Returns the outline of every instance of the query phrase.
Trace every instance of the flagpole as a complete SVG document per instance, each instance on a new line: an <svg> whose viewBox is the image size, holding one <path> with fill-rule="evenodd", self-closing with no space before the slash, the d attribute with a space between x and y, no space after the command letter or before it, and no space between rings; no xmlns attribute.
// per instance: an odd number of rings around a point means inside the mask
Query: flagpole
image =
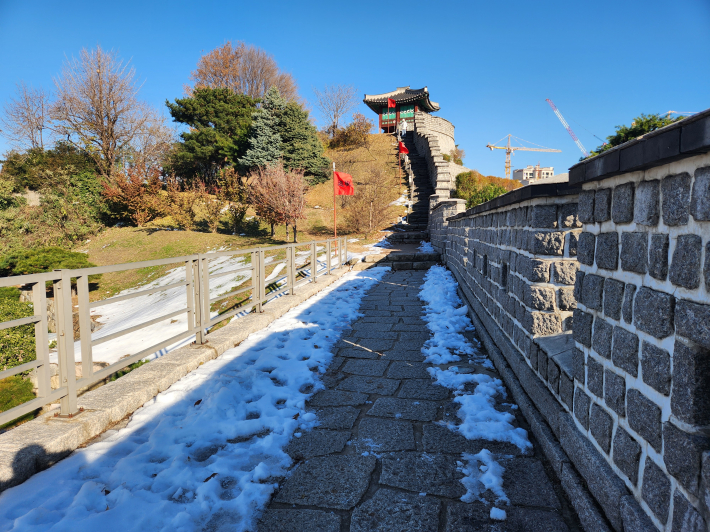
<svg viewBox="0 0 710 532"><path fill-rule="evenodd" d="M333 200L334 222L334 238L337 238L337 224L336 203L336 187L335 166L335 162L333 162Z"/></svg>

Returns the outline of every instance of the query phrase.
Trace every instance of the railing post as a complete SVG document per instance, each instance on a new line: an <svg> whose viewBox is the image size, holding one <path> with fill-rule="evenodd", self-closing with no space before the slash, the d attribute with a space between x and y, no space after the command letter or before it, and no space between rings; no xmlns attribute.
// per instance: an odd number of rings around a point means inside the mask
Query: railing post
<svg viewBox="0 0 710 532"><path fill-rule="evenodd" d="M48 326L47 306L45 281L41 281L33 284L33 309L34 315L40 316L41 320L35 324L36 356L37 361L43 363L36 370L38 385L38 397L46 397L51 391L51 378L49 368Z"/></svg>
<svg viewBox="0 0 710 532"><path fill-rule="evenodd" d="M199 271L199 264L197 259L192 259L185 262L185 274L187 306L190 310L187 317L187 322L188 330L195 330L195 344L200 345L203 341L203 332L202 328L200 296Z"/></svg>
<svg viewBox="0 0 710 532"><path fill-rule="evenodd" d="M331 241L329 238L326 243L326 265L327 275L331 275Z"/></svg>
<svg viewBox="0 0 710 532"><path fill-rule="evenodd" d="M211 320L210 316L211 312L210 305L209 266L209 258L201 254L198 257L199 270L200 296L199 302L200 310L201 330L203 334L202 341L201 343L207 343L204 337L207 333L207 330L210 324Z"/></svg>
<svg viewBox="0 0 710 532"><path fill-rule="evenodd" d="M74 350L71 290L71 278L68 272L63 270L54 270L61 273L61 278L54 281L54 290L57 331L59 374L59 387L66 387L67 393L60 401L60 416L72 416L78 413Z"/></svg>
<svg viewBox="0 0 710 532"><path fill-rule="evenodd" d="M259 291L258 289L260 303L258 312L263 312L262 305L266 298L266 290L265 279L266 275L265 270L265 250L261 249L258 251L259 257Z"/></svg>
<svg viewBox="0 0 710 532"><path fill-rule="evenodd" d="M287 254L288 284L290 289L289 291L290 295L295 295L296 270L295 258L296 254L296 249L295 245L292 245L287 248Z"/></svg>
<svg viewBox="0 0 710 532"><path fill-rule="evenodd" d="M78 311L80 331L81 359L82 363L82 378L90 378L93 374L93 357L91 341L91 324L89 302L89 298L88 275L83 275L77 278Z"/></svg>
<svg viewBox="0 0 710 532"><path fill-rule="evenodd" d="M348 262L347 247L347 237L343 237L343 252L344 254L343 263L347 263Z"/></svg>
<svg viewBox="0 0 710 532"><path fill-rule="evenodd" d="M317 279L317 245L314 240L311 244L311 281L316 283Z"/></svg>

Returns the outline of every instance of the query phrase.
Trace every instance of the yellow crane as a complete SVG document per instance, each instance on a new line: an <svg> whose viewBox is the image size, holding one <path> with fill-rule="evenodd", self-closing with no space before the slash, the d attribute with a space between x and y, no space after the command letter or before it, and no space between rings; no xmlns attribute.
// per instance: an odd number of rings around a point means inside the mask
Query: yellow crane
<svg viewBox="0 0 710 532"><path fill-rule="evenodd" d="M504 146L498 146L494 144L488 144L485 146L492 150L497 149L506 150L505 177L510 180L511 176L511 155L513 155L515 151L526 151L549 152L561 152L561 150L542 147L534 148L511 146L511 138L515 138L520 141L532 143L520 139L509 134L507 136L507 144ZM501 142L505 137L499 141L496 144Z"/></svg>

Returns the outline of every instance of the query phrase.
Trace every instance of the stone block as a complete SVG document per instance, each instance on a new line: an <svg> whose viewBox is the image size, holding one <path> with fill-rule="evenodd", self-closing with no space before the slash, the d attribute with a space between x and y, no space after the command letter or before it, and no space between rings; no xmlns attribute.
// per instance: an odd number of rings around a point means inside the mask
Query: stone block
<svg viewBox="0 0 710 532"><path fill-rule="evenodd" d="M705 287L708 292L710 292L710 241L706 244L705 251L704 276Z"/></svg>
<svg viewBox="0 0 710 532"><path fill-rule="evenodd" d="M331 512L302 509L266 509L259 520L257 529L261 532L290 532L296 530L304 530L324 532L339 532L341 528L341 517ZM239 522L238 517L233 521L226 516L230 515L217 510L212 516L203 529L206 532L228 530L230 526L236 528Z"/></svg>
<svg viewBox="0 0 710 532"><path fill-rule="evenodd" d="M382 458L382 470L379 481L381 484L417 493L423 493L455 499L461 498L467 491L459 480L463 475L457 471L457 457L438 454L432 455L413 452L404 452L390 455Z"/></svg>
<svg viewBox="0 0 710 532"><path fill-rule="evenodd" d="M691 176L687 173L682 173L677 175L671 175L666 177L661 181L662 207L663 222L669 226L686 225L689 220L689 214L691 186Z"/></svg>
<svg viewBox="0 0 710 532"><path fill-rule="evenodd" d="M673 355L673 371L672 375L673 389L671 397L671 411L681 421L698 426L710 425L710 349L691 343L686 343L680 339L676 339Z"/></svg>
<svg viewBox="0 0 710 532"><path fill-rule="evenodd" d="M342 370L343 372L357 375L370 376L376 376L378 377L383 375L390 361L384 360L352 359L346 361L346 363Z"/></svg>
<svg viewBox="0 0 710 532"><path fill-rule="evenodd" d="M595 194L594 209L594 222L599 223L609 220L611 216L611 196L612 190L607 188L605 189L598 189Z"/></svg>
<svg viewBox="0 0 710 532"><path fill-rule="evenodd" d="M595 322L594 327L594 332L592 338L592 349L604 358L611 359L613 333L614 327L609 323L602 319L598 318Z"/></svg>
<svg viewBox="0 0 710 532"><path fill-rule="evenodd" d="M309 406L320 407L343 406L355 406L364 404L368 397L367 394L333 390L323 390L314 395L309 402Z"/></svg>
<svg viewBox="0 0 710 532"><path fill-rule="evenodd" d="M604 369L604 398L606 405L619 415L623 417L626 415L625 408L625 395L626 391L625 380L623 376L618 375L609 369Z"/></svg>
<svg viewBox="0 0 710 532"><path fill-rule="evenodd" d="M603 294L604 278L598 275L592 274L586 274L583 279L581 303L591 309L598 310L602 310L602 298Z"/></svg>
<svg viewBox="0 0 710 532"><path fill-rule="evenodd" d="M585 483L582 480L572 464L566 461L561 464L561 472L559 475L560 482L576 513L581 523L583 530L587 531L602 532L612 532L607 520L602 513L599 505L594 499ZM549 529L543 528L544 532L549 532ZM528 530L526 527L520 530Z"/></svg>
<svg viewBox="0 0 710 532"><path fill-rule="evenodd" d="M582 426L587 430L589 430L589 411L591 400L581 387L575 387L574 406L574 414Z"/></svg>
<svg viewBox="0 0 710 532"><path fill-rule="evenodd" d="M612 319L619 320L621 317L621 311L623 299L624 287L624 283L610 278L605 278L604 283L604 314Z"/></svg>
<svg viewBox="0 0 710 532"><path fill-rule="evenodd" d="M624 532L656 532L656 528L654 524L633 496L624 496L620 502L620 512L622 516Z"/></svg>
<svg viewBox="0 0 710 532"><path fill-rule="evenodd" d="M623 232L621 240L621 251L620 255L621 263L621 268L626 271L631 271L642 274L645 274L648 268L648 234L644 232Z"/></svg>
<svg viewBox="0 0 710 532"><path fill-rule="evenodd" d="M627 417L630 427L635 431L654 448L657 452L661 452L662 442L661 408L639 391L632 388L627 391Z"/></svg>
<svg viewBox="0 0 710 532"><path fill-rule="evenodd" d="M363 393L364 394L370 394L389 395L393 394L400 384L399 380L368 376L362 376L358 375L345 378L337 387L338 390Z"/></svg>
<svg viewBox="0 0 710 532"><path fill-rule="evenodd" d="M589 426L592 435L605 453L609 454L611 447L611 442L613 427L613 419L605 409L594 402L591 407L590 421Z"/></svg>
<svg viewBox="0 0 710 532"><path fill-rule="evenodd" d="M594 205L595 197L595 191L591 190L581 191L578 200L578 217L580 222L585 223L594 223L594 217L595 209Z"/></svg>
<svg viewBox="0 0 710 532"><path fill-rule="evenodd" d="M341 452L344 448L346 443L350 438L352 432L346 431L316 430L303 433L300 438L293 438L285 448L284 451L295 460L300 460Z"/></svg>
<svg viewBox="0 0 710 532"><path fill-rule="evenodd" d="M568 246L567 244L568 252L570 257L576 257L577 255L578 246L579 232L567 232L567 236Z"/></svg>
<svg viewBox="0 0 710 532"><path fill-rule="evenodd" d="M634 212L634 220L638 225L654 226L658 224L659 218L659 180L653 180L651 181L644 181L638 184L635 195Z"/></svg>
<svg viewBox="0 0 710 532"><path fill-rule="evenodd" d="M643 475L642 492L643 499L662 524L667 522L670 504L671 490L671 485L670 481L664 472L655 463L651 458L647 456L645 462Z"/></svg>
<svg viewBox="0 0 710 532"><path fill-rule="evenodd" d="M710 166L695 169L691 201L690 206L690 212L696 221L710 221Z"/></svg>
<svg viewBox="0 0 710 532"><path fill-rule="evenodd" d="M407 530L413 532L426 532L437 529L441 507L441 502L434 498L412 493L405 493L381 487L374 496L353 511L349 532L387 532L397 530Z"/></svg>
<svg viewBox="0 0 710 532"><path fill-rule="evenodd" d="M573 334L575 341L576 341L588 347L591 347L593 316L579 309L575 309L574 314L574 325Z"/></svg>
<svg viewBox="0 0 710 532"><path fill-rule="evenodd" d="M555 309L555 294L554 289L545 287L535 286L529 286L526 292L526 305L534 309L551 311Z"/></svg>
<svg viewBox="0 0 710 532"><path fill-rule="evenodd" d="M557 228L557 205L533 205L530 212L531 218L531 227L536 228Z"/></svg>
<svg viewBox="0 0 710 532"><path fill-rule="evenodd" d="M631 324L633 320L633 307L634 297L636 290L636 286L630 283L626 283L624 291L624 298L622 306L622 314L623 318L626 323Z"/></svg>
<svg viewBox="0 0 710 532"><path fill-rule="evenodd" d="M653 277L662 281L666 279L668 272L668 262L669 238L667 234L652 234L649 252L649 274Z"/></svg>
<svg viewBox="0 0 710 532"><path fill-rule="evenodd" d="M641 366L643 382L647 384L659 392L667 396L670 392L671 376L670 355L667 351L652 344L644 341L641 350Z"/></svg>
<svg viewBox="0 0 710 532"><path fill-rule="evenodd" d="M507 486L506 494L512 506L537 507L560 510L561 506L552 484L541 462L537 458L517 457L506 462L502 485Z"/></svg>
<svg viewBox="0 0 710 532"><path fill-rule="evenodd" d="M529 333L535 336L546 336L562 332L562 323L559 315L545 312L534 311L529 313L529 327L526 327Z"/></svg>
<svg viewBox="0 0 710 532"><path fill-rule="evenodd" d="M564 233L556 232L538 232L540 231L531 233L531 239L530 252L535 255L543 255L562 256L564 248Z"/></svg>
<svg viewBox="0 0 710 532"><path fill-rule="evenodd" d="M675 299L672 295L645 287L641 287L636 295L634 299L633 323L640 330L660 339L670 336L674 331Z"/></svg>
<svg viewBox="0 0 710 532"><path fill-rule="evenodd" d="M591 266L594 264L596 235L586 232L582 232L579 237L577 249L577 257L580 263Z"/></svg>
<svg viewBox="0 0 710 532"><path fill-rule="evenodd" d="M689 339L702 346L710 349L710 305L699 304L684 300L678 300L675 311L675 325L677 334Z"/></svg>
<svg viewBox="0 0 710 532"><path fill-rule="evenodd" d="M352 428L359 414L359 410L351 406L344 407L328 407L316 409L315 412L318 422L318 428L336 430L348 430Z"/></svg>
<svg viewBox="0 0 710 532"><path fill-rule="evenodd" d="M563 228L578 228L582 226L578 218L578 203L568 203L558 206L560 218L560 226Z"/></svg>
<svg viewBox="0 0 710 532"><path fill-rule="evenodd" d="M436 401L447 398L450 391L446 388L432 383L431 378L426 379L409 379L405 380L397 396L404 399L422 399Z"/></svg>
<svg viewBox="0 0 710 532"><path fill-rule="evenodd" d="M680 491L676 489L674 494L673 505L674 506L671 532L708 532L705 521L700 514L690 503Z"/></svg>
<svg viewBox="0 0 710 532"><path fill-rule="evenodd" d="M579 270L579 265L577 261L558 261L553 263L554 279L557 283L568 285L574 285L577 271Z"/></svg>
<svg viewBox="0 0 710 532"><path fill-rule="evenodd" d="M361 420L358 430L358 438L355 444L358 451L362 450L367 452L371 451L377 453L395 451L406 451L415 449L414 431L412 423L405 421L374 418L366 418Z"/></svg>
<svg viewBox="0 0 710 532"><path fill-rule="evenodd" d="M609 232L607 233L600 233L597 237L596 249L595 254L597 266L604 269L611 270L616 270L618 266L619 248L618 233L614 232Z"/></svg>
<svg viewBox="0 0 710 532"><path fill-rule="evenodd" d="M603 366L595 360L592 356L587 356L587 386L589 390L599 398L603 398Z"/></svg>
<svg viewBox="0 0 710 532"><path fill-rule="evenodd" d="M619 425L616 430L616 434L613 441L613 461L619 468L629 479L633 485L637 484L638 478L639 462L641 451L641 445L634 439Z"/></svg>
<svg viewBox="0 0 710 532"><path fill-rule="evenodd" d="M558 364L552 358L548 358L547 368L547 380L551 388L555 394L559 394L559 384L560 370Z"/></svg>
<svg viewBox="0 0 710 532"><path fill-rule="evenodd" d="M697 289L700 285L700 271L702 248L702 240L700 236L692 234L678 236L669 272L669 279L674 285L684 287L690 289Z"/></svg>
<svg viewBox="0 0 710 532"><path fill-rule="evenodd" d="M639 339L637 335L626 330L621 327L615 326L613 334L612 361L614 365L622 369L635 377L638 375L638 357Z"/></svg>
<svg viewBox="0 0 710 532"><path fill-rule="evenodd" d="M530 259L526 257L520 257L525 259L524 273L522 274L532 282L550 282L550 261L535 259Z"/></svg>
<svg viewBox="0 0 710 532"><path fill-rule="evenodd" d="M611 215L615 224L623 224L630 223L633 219L634 197L634 183L625 183L614 188L613 195L613 201Z"/></svg>
<svg viewBox="0 0 710 532"><path fill-rule="evenodd" d="M574 288L574 292L573 294L576 300L579 301L581 300L582 289L583 285L583 281L585 274L583 271L578 270L576 274Z"/></svg>
<svg viewBox="0 0 710 532"><path fill-rule="evenodd" d="M565 311L573 311L576 307L576 300L574 296L573 288L561 288L557 290L558 296L558 306L560 310Z"/></svg>
<svg viewBox="0 0 710 532"><path fill-rule="evenodd" d="M560 376L559 391L559 395L563 403L571 410L573 409L574 389L574 380L565 373L561 371Z"/></svg>
<svg viewBox="0 0 710 532"><path fill-rule="evenodd" d="M377 399L372 407L366 414L372 416L384 417L418 421L433 421L436 416L437 408L436 403L425 401L414 401L414 400L386 397Z"/></svg>
<svg viewBox="0 0 710 532"><path fill-rule="evenodd" d="M710 445L708 438L699 434L693 434L683 431L670 422L664 422L663 427L663 435L664 451L663 458L666 469L682 486L695 495L699 495L699 484L702 462L702 453L707 450Z"/></svg>

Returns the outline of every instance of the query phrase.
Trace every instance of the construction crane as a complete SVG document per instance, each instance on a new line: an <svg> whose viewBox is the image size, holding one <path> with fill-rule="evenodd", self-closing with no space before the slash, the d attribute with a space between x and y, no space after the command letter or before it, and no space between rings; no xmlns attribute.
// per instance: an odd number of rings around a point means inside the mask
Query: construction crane
<svg viewBox="0 0 710 532"><path fill-rule="evenodd" d="M494 144L488 144L485 146L492 150L497 149L506 150L505 175L506 179L511 179L511 155L513 155L515 151L526 151L549 152L561 152L561 150L542 147L536 148L532 148L511 146L511 137L521 141L528 142L508 134L507 136L508 140L506 146L497 146ZM497 142L500 143L505 137Z"/></svg>
<svg viewBox="0 0 710 532"><path fill-rule="evenodd" d="M554 104L550 99L546 99L546 100L558 118L574 141L582 152L586 158L589 154L580 141L574 133L560 112Z"/></svg>
<svg viewBox="0 0 710 532"><path fill-rule="evenodd" d="M671 111L667 111L665 114L667 119L670 118L671 114L677 114L683 116L692 115L697 113L695 112L683 112Z"/></svg>

